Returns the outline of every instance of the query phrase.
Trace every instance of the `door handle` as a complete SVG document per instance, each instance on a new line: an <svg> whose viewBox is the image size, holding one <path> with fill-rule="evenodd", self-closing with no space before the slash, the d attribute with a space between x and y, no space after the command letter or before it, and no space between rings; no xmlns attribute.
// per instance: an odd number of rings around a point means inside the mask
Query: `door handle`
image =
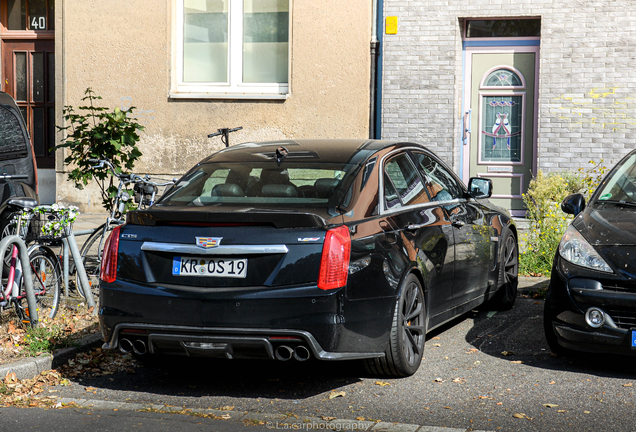
<svg viewBox="0 0 636 432"><path fill-rule="evenodd" d="M406 228L407 230L412 231L417 230L425 226L425 224L410 224L406 226Z"/></svg>
<svg viewBox="0 0 636 432"><path fill-rule="evenodd" d="M456 220L451 222L452 226L453 226L461 229L464 225L465 227L465 222L464 222L460 220Z"/></svg>
<svg viewBox="0 0 636 432"><path fill-rule="evenodd" d="M470 134L472 133L472 119L471 112L472 114L472 109L470 109L466 112L465 112L463 121L464 125L463 142L464 145L468 145L469 141Z"/></svg>

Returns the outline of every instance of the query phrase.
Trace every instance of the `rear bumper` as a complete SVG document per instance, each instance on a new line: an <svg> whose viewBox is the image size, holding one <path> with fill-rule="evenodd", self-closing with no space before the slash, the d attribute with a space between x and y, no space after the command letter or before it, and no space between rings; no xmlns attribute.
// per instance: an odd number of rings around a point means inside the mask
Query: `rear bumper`
<svg viewBox="0 0 636 432"><path fill-rule="evenodd" d="M315 286L298 286L272 289L260 287L241 289L186 289L135 283L118 280L112 284L102 283L101 287L99 318L105 349L118 348L124 339L126 351L132 350L132 343L138 340L146 352L193 356L206 356L232 358L277 358L276 351L279 346L294 349L299 346L306 348L316 358L324 360L340 360L384 357L384 336L366 337L360 333L360 319L378 321L373 315L356 313L345 319L344 290L321 290ZM350 312L358 309L350 306Z"/></svg>
<svg viewBox="0 0 636 432"><path fill-rule="evenodd" d="M277 359L276 349L282 346L289 347L293 352L299 347L306 347L312 355L321 360L347 360L382 357L384 353L331 352L325 351L311 334L305 331L268 329L204 328L177 326L167 326L127 323L120 323L115 328L110 340L103 345L104 349L116 349L124 338L132 344L141 340L149 353L154 354L160 353L176 355L250 359L259 358Z"/></svg>

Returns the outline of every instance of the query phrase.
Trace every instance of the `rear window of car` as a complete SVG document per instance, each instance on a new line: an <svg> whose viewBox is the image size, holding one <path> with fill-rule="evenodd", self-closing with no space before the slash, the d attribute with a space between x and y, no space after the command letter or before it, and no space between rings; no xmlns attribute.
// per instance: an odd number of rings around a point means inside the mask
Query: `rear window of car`
<svg viewBox="0 0 636 432"><path fill-rule="evenodd" d="M187 174L157 202L157 206L225 206L275 207L294 206L328 207L340 204L346 199L348 189L357 169L357 165L323 163L317 164L297 163L284 163L279 166L275 163L209 163L198 166Z"/></svg>
<svg viewBox="0 0 636 432"><path fill-rule="evenodd" d="M5 107L0 105L0 159L23 157L27 155L27 142L20 123L16 115L16 113Z"/></svg>

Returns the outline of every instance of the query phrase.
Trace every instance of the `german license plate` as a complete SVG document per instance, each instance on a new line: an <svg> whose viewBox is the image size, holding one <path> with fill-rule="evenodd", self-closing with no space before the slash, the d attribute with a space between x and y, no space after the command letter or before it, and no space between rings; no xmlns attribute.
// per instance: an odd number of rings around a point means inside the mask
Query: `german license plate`
<svg viewBox="0 0 636 432"><path fill-rule="evenodd" d="M636 348L636 330L632 330L631 333L631 346Z"/></svg>
<svg viewBox="0 0 636 432"><path fill-rule="evenodd" d="M245 278L247 271L247 259L214 258L204 257L181 257L175 256L173 260L172 274L176 276L196 276L219 277Z"/></svg>

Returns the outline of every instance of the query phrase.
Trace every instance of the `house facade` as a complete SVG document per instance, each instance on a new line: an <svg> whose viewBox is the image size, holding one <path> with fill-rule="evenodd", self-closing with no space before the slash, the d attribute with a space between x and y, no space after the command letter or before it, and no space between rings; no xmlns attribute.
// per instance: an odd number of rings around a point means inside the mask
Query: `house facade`
<svg viewBox="0 0 636 432"><path fill-rule="evenodd" d="M382 0L383 26L380 33L382 50L379 125L382 139L414 139L425 144L443 157L467 181L470 176L492 178L495 188L494 201L510 209L517 215L523 215L522 195L539 169L548 172L592 167L589 162L602 160L609 167L636 145L636 5L633 1L617 0L611 2L544 0Z"/></svg>
<svg viewBox="0 0 636 432"><path fill-rule="evenodd" d="M84 211L103 211L97 188L76 189L67 179L64 151L48 152L63 137L54 126L64 124L62 112L64 106L80 107L86 89L90 87L102 100L103 107L135 108L133 114L145 128L139 146L143 156L135 167L136 173L168 178L178 177L197 162L223 146L220 139L206 137L220 128L244 127L230 136L231 143L291 138L369 137L371 103L371 61L370 50L373 4L367 0L329 1L316 2L281 0L0 0L2 67L2 89L16 98L29 125L38 158L41 202L61 201L79 206Z"/></svg>

